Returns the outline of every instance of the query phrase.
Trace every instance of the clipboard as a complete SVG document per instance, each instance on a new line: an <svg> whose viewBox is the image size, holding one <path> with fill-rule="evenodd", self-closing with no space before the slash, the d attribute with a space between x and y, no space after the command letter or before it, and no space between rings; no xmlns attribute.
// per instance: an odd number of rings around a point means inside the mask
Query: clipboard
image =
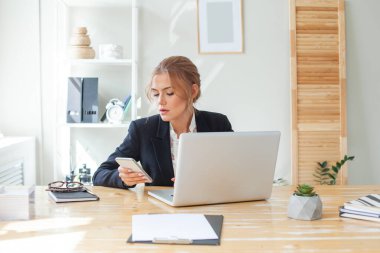
<svg viewBox="0 0 380 253"><path fill-rule="evenodd" d="M222 215L204 215L207 220L212 227L218 237L218 239L196 240L179 239L167 238L163 238L158 240L152 241L132 241L132 235L128 238L127 243L136 243L157 244L177 244L198 245L220 245L220 241L223 222L224 216Z"/></svg>

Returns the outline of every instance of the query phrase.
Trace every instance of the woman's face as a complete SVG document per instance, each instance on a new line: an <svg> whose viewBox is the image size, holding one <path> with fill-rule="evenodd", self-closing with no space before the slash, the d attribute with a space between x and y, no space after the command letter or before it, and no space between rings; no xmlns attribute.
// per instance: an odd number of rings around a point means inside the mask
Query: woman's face
<svg viewBox="0 0 380 253"><path fill-rule="evenodd" d="M152 82L151 88L153 99L157 106L160 115L163 121L167 121L172 122L180 120L186 116L187 104L187 100L179 96L178 89L176 93L172 87L168 73L163 73L154 76Z"/></svg>

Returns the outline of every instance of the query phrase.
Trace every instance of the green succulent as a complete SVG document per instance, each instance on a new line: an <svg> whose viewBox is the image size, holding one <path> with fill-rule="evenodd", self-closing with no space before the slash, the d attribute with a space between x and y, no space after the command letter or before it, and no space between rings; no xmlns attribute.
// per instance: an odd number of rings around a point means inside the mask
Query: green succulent
<svg viewBox="0 0 380 253"><path fill-rule="evenodd" d="M307 184L300 184L302 185L298 185L296 191L293 193L298 196L310 197L318 195L314 192L314 187L311 186Z"/></svg>

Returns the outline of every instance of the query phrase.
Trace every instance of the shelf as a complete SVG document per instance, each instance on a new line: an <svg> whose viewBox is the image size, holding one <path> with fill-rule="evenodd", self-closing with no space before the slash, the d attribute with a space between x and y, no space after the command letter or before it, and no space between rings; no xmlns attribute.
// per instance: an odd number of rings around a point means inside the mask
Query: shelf
<svg viewBox="0 0 380 253"><path fill-rule="evenodd" d="M114 124L108 123L68 123L63 125L72 128L127 128L129 127L129 123Z"/></svg>
<svg viewBox="0 0 380 253"><path fill-rule="evenodd" d="M137 109L136 105L138 85L138 19L139 10L137 6L137 0L57 0L56 40L58 61L56 77L57 83L56 133L55 170L54 176L57 180L65 177L68 169L84 163L88 164L92 167L96 167L102 162L101 158L109 155L110 150L114 149L125 136L132 120L136 119ZM107 122L87 123L66 123L67 112L68 92L67 77L98 77L98 102L99 109L109 99L127 94L131 94L131 102L130 111L123 122L119 124L112 124ZM128 54L123 56L127 59L97 59L71 59L68 51L72 34L72 27L87 26L92 33L92 46L97 47L102 42L120 44Z"/></svg>
<svg viewBox="0 0 380 253"><path fill-rule="evenodd" d="M87 64L100 65L112 65L127 66L131 66L132 64L132 60L130 59L112 59L108 60L104 59L72 59L67 61L72 65L83 65Z"/></svg>
<svg viewBox="0 0 380 253"><path fill-rule="evenodd" d="M131 6L131 1L121 0L60 0L68 6L73 7L100 7L119 6Z"/></svg>

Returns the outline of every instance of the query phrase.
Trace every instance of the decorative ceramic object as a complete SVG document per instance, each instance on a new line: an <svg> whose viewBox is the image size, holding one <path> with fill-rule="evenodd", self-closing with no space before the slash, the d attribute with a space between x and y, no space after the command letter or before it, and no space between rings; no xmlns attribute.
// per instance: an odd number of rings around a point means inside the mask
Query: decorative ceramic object
<svg viewBox="0 0 380 253"><path fill-rule="evenodd" d="M87 28L85 27L76 27L73 29L73 33L82 34L87 34Z"/></svg>
<svg viewBox="0 0 380 253"><path fill-rule="evenodd" d="M91 59L95 58L95 53L94 48L90 47L91 41L88 35L87 34L87 28L85 27L75 27L73 30L73 34L70 39L70 43L71 47L70 50L70 54L71 58L78 59Z"/></svg>
<svg viewBox="0 0 380 253"><path fill-rule="evenodd" d="M291 218L301 220L313 220L320 219L322 215L322 202L319 196L312 190L315 188L305 184L298 186L296 191L294 193L290 198L288 208L288 217Z"/></svg>
<svg viewBox="0 0 380 253"><path fill-rule="evenodd" d="M123 50L121 46L120 45L112 44L102 44L100 45L99 46L99 59L122 59L123 57Z"/></svg>
<svg viewBox="0 0 380 253"><path fill-rule="evenodd" d="M91 47L85 46L72 46L70 52L71 50L70 54L71 58L78 59L93 59L95 56L95 52Z"/></svg>
<svg viewBox="0 0 380 253"><path fill-rule="evenodd" d="M70 44L73 46L89 46L91 43L91 41L88 35L77 34L73 34L70 40Z"/></svg>

